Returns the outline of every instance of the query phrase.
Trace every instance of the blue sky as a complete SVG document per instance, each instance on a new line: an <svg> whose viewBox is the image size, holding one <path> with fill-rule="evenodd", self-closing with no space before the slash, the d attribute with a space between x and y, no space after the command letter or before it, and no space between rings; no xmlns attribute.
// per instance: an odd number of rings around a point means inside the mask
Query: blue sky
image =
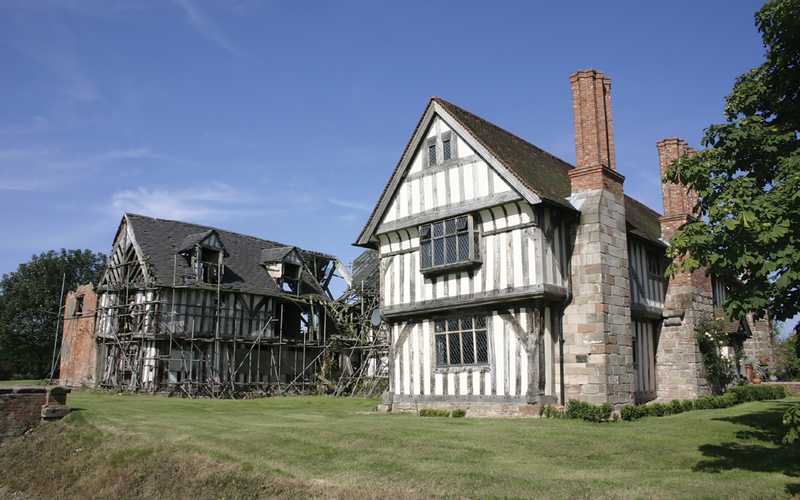
<svg viewBox="0 0 800 500"><path fill-rule="evenodd" d="M696 146L706 125L720 120L723 101L737 75L760 63L764 53L752 19L761 2L571 2L571 8L552 2L293 2L222 1L4 0L0 5L0 57L4 68L0 82L0 273L9 272L33 254L52 248L87 248L108 252L120 215L125 211L203 223L333 253L349 262L360 250L350 247L382 189L430 95L440 95L508 129L570 162L575 159L568 75L577 69L595 67L611 75L618 169L626 176L625 191L660 211L661 207L655 141L678 135Z"/></svg>

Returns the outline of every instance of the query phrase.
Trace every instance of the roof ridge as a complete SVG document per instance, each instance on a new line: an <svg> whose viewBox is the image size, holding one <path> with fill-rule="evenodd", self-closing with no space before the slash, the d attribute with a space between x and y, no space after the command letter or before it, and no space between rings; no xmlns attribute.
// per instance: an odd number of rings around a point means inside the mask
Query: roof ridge
<svg viewBox="0 0 800 500"><path fill-rule="evenodd" d="M576 168L572 164L536 145L514 133L498 125L493 122L478 115L441 97L435 96L430 99L447 105L445 106L451 106L462 112L482 121L491 126L515 139L560 162L571 169Z"/></svg>
<svg viewBox="0 0 800 500"><path fill-rule="evenodd" d="M314 250L308 250L295 245L290 245L276 241L224 229L195 223L170 219L165 219L138 214L126 211L125 216L133 216L160 222L174 223L178 224L195 226L206 230L212 230L225 233L239 237L267 243L280 247L290 247L297 248L300 250L333 257L335 256Z"/></svg>

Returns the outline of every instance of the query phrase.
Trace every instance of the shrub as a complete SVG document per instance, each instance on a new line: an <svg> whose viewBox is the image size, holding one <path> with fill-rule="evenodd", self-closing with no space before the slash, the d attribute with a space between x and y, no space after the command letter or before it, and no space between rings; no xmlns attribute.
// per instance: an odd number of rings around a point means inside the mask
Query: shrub
<svg viewBox="0 0 800 500"><path fill-rule="evenodd" d="M456 409L451 412L450 416L453 418L461 418L465 417L466 413L466 411L462 409Z"/></svg>
<svg viewBox="0 0 800 500"><path fill-rule="evenodd" d="M562 418L565 416L564 411L556 407L549 405L545 405L540 412L540 416L544 418Z"/></svg>
<svg viewBox="0 0 800 500"><path fill-rule="evenodd" d="M684 412L691 411L694 409L694 402L691 400L682 400L681 403Z"/></svg>
<svg viewBox="0 0 800 500"><path fill-rule="evenodd" d="M428 408L424 408L419 410L418 414L422 417L450 417L450 411L443 409Z"/></svg>
<svg viewBox="0 0 800 500"><path fill-rule="evenodd" d="M739 403L751 401L755 401L775 399L782 399L786 397L784 386L763 384L759 385L752 385L743 385L731 388L726 393L734 396Z"/></svg>
<svg viewBox="0 0 800 500"><path fill-rule="evenodd" d="M648 408L644 405L628 405L623 407L620 413L622 419L627 421L631 421L636 420L648 415Z"/></svg>
<svg viewBox="0 0 800 500"><path fill-rule="evenodd" d="M677 414L681 413L685 411L682 402L679 400L672 400L669 404L671 414Z"/></svg>
<svg viewBox="0 0 800 500"><path fill-rule="evenodd" d="M593 422L599 422L608 421L611 417L614 408L608 402L601 405L597 405L575 400L570 400L567 405L566 414L567 418L580 419Z"/></svg>

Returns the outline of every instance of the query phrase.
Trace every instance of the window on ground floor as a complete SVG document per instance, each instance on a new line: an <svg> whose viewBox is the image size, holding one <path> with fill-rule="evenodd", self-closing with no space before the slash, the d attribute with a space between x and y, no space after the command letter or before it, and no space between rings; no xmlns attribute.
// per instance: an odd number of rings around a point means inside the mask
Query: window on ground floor
<svg viewBox="0 0 800 500"><path fill-rule="evenodd" d="M437 367L467 366L488 364L488 337L486 325L486 318L482 316L463 316L461 317L439 320L434 322Z"/></svg>

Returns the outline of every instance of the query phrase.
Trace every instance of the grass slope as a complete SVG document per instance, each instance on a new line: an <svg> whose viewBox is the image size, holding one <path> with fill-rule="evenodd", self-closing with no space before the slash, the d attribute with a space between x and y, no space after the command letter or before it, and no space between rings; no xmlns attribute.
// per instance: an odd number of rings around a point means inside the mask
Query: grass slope
<svg viewBox="0 0 800 500"><path fill-rule="evenodd" d="M61 497L147 497L192 498L275 496L314 497L444 496L587 497L598 498L667 497L750 498L781 497L800 493L800 452L779 446L781 415L789 401L754 402L723 410L695 411L679 415L613 424L594 424L569 420L510 419L453 419L371 414L375 401L318 397L277 398L241 401L184 400L140 395L115 395L83 391L71 394L69 404L78 409L63 422L43 426L31 435L7 441L0 448L0 493L18 491L35 495Z"/></svg>

